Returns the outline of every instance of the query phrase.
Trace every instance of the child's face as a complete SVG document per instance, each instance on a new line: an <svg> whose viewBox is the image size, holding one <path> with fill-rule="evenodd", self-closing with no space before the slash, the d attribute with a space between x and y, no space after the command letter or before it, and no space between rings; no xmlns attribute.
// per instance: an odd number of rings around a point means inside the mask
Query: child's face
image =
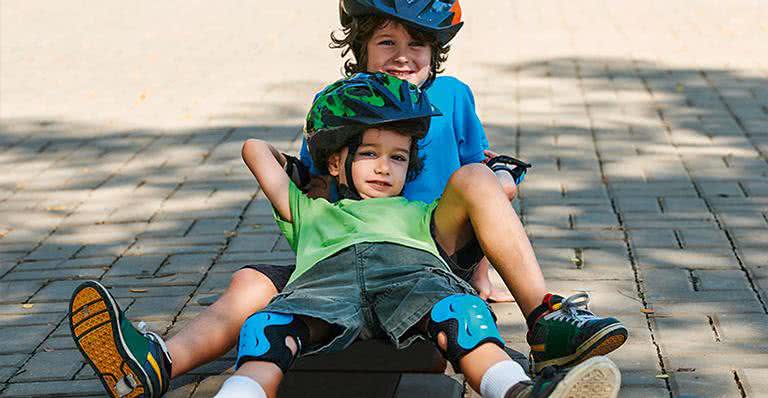
<svg viewBox="0 0 768 398"><path fill-rule="evenodd" d="M411 141L411 137L392 130L381 128L370 128L363 133L362 141L357 150L352 165L352 174L355 187L360 195L364 199L396 196L400 194L404 186L408 169ZM343 148L341 152L333 155L329 159L329 174L338 177L341 184L347 184L345 164L349 149Z"/></svg>
<svg viewBox="0 0 768 398"><path fill-rule="evenodd" d="M367 44L367 71L372 73L383 72L407 81L417 86L421 86L429 77L431 60L431 48L428 44L415 40L408 32L402 24L394 21L388 21L376 30Z"/></svg>

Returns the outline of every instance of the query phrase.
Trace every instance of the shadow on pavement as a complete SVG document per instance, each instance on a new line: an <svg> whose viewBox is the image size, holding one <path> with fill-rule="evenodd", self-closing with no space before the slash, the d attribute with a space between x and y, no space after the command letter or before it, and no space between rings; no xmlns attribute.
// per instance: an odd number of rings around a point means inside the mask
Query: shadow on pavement
<svg viewBox="0 0 768 398"><path fill-rule="evenodd" d="M768 260L759 253L765 242L768 205L768 80L727 70L677 69L649 62L614 59L560 58L512 65L487 65L489 73L499 77L497 85L475 89L479 108L490 117L485 126L494 149L529 160L534 164L517 203L551 286L565 291L581 285L595 294L594 305L598 313L623 315L634 334L628 346L614 355L626 374L625 385L650 388L662 395L672 391L701 391L700 374L708 380L738 380L747 367L767 367L768 336L764 287ZM0 354L18 359L0 362L0 383L32 381L38 366L53 359L67 364L51 374L50 381L92 377L72 350L64 315L69 294L81 279L100 279L113 290L131 318L147 320L151 328L171 334L225 288L232 272L248 262L291 263L293 255L272 221L271 210L239 156L243 140L253 137L269 140L285 152L297 151L303 112L299 104L278 104L270 108L238 103L220 118L234 124L214 128L125 130L64 120L6 119L0 122L0 348ZM525 348L520 319L508 319L517 309L500 305L501 325L518 349ZM178 381L179 385L219 372L231 365L231 356ZM21 325L30 333L21 341L11 338ZM250 124L269 113L279 123ZM708 385L729 394L734 383ZM672 377L655 377L664 371Z"/></svg>

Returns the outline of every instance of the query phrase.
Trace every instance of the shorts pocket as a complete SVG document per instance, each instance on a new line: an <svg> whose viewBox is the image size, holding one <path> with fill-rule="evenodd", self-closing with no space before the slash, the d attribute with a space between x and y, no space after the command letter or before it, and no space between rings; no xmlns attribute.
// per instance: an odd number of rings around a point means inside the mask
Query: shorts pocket
<svg viewBox="0 0 768 398"><path fill-rule="evenodd" d="M466 293L476 295L477 293L475 289L467 282L456 275L450 271L446 270L442 268L434 267L427 268L428 271L441 276L448 280L450 284L466 291Z"/></svg>

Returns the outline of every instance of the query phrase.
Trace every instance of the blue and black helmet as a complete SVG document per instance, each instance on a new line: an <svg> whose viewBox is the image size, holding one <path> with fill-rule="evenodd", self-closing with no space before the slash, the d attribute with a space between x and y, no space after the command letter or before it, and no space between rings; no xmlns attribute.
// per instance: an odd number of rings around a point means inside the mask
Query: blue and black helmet
<svg viewBox="0 0 768 398"><path fill-rule="evenodd" d="M304 135L314 162L320 170L324 169L329 154L337 151L349 143L351 139L362 134L366 128L391 123L407 122L411 127L408 132L416 139L424 138L429 128L430 117L442 115L429 101L425 93L413 84L384 73L358 73L338 81L328 86L317 96L308 113L304 130Z"/></svg>
<svg viewBox="0 0 768 398"><path fill-rule="evenodd" d="M382 14L393 18L420 29L434 34L439 44L447 44L457 33L463 25L461 19L462 11L458 0L340 0L340 17L342 26L348 26L354 17L373 14Z"/></svg>

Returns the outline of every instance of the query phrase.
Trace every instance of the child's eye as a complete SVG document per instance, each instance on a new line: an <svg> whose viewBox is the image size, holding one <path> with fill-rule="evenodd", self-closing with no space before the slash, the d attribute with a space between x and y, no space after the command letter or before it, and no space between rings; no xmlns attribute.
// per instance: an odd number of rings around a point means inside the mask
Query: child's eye
<svg viewBox="0 0 768 398"><path fill-rule="evenodd" d="M412 41L410 44L410 46L417 47L422 47L426 46L426 43L422 41Z"/></svg>
<svg viewBox="0 0 768 398"><path fill-rule="evenodd" d="M376 156L374 152L370 151L360 151L362 152L358 152L357 156L364 157L372 157Z"/></svg>
<svg viewBox="0 0 768 398"><path fill-rule="evenodd" d="M396 155L392 156L392 160L393 159L400 162L405 162L409 160L404 156L400 155L399 155Z"/></svg>
<svg viewBox="0 0 768 398"><path fill-rule="evenodd" d="M379 42L379 45L383 45L390 46L395 44L393 40L383 40Z"/></svg>

